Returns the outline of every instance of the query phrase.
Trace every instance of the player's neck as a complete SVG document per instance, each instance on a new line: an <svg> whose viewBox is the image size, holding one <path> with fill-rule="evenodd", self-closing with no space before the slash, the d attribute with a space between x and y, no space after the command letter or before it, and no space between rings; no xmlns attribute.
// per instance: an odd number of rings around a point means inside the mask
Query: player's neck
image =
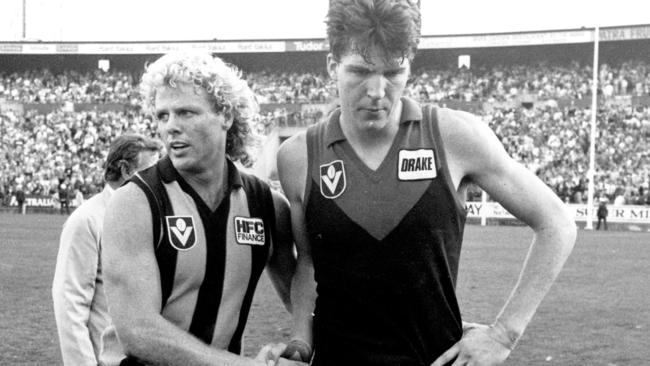
<svg viewBox="0 0 650 366"><path fill-rule="evenodd" d="M374 170L379 166L386 156L392 145L399 129L399 122L401 114L401 104L391 114L387 122L382 126L374 126L368 123L357 123L344 120L345 116L342 113L340 123L342 131L350 145L358 156L370 169Z"/></svg>
<svg viewBox="0 0 650 366"><path fill-rule="evenodd" d="M205 170L197 174L183 174L179 172L190 186L194 189L211 211L213 211L218 207L222 200L228 184L228 167L224 158L222 164L218 164L215 168Z"/></svg>

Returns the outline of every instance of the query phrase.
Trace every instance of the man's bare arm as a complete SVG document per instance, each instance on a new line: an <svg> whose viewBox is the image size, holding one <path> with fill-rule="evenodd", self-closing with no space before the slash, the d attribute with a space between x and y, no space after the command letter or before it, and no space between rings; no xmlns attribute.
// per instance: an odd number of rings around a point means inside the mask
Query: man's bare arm
<svg viewBox="0 0 650 366"><path fill-rule="evenodd" d="M479 327L466 331L460 343L433 365L442 365L460 352L459 357L472 357L476 365L495 365L503 362L522 334L557 277L574 246L576 234L575 224L564 204L540 179L509 157L492 131L480 120L466 113L443 110L440 119L442 132L453 181L458 184L467 178L476 183L513 215L531 227L535 234L516 285L493 324L487 328ZM494 358L487 357L491 352L484 352L482 356L480 350L492 349Z"/></svg>
<svg viewBox="0 0 650 366"><path fill-rule="evenodd" d="M267 268L267 272L280 298L283 302L287 310L291 313L291 284L296 268L296 255L294 249L291 227L289 205L286 198L280 192L272 191L275 211L276 231L276 235L273 239L272 253Z"/></svg>
<svg viewBox="0 0 650 366"><path fill-rule="evenodd" d="M292 137L281 146L278 155L278 170L281 184L290 204L292 232L297 251L297 265L292 284L291 293L293 312L293 338L301 340L312 346L312 315L315 306L316 292L316 287L310 247L306 229L304 207L304 197L305 183L307 179L307 160L306 137L305 132Z"/></svg>

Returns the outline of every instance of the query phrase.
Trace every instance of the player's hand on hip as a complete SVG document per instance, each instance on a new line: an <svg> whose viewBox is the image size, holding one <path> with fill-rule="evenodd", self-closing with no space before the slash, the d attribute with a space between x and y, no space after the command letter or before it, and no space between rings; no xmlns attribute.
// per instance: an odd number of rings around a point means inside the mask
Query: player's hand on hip
<svg viewBox="0 0 650 366"><path fill-rule="evenodd" d="M255 359L257 361L263 361L268 366L274 366L279 365L278 360L280 359L280 355L283 353L286 348L286 344L280 343L276 344L272 343L266 345L262 347Z"/></svg>
<svg viewBox="0 0 650 366"><path fill-rule="evenodd" d="M473 323L463 324L463 335L460 341L455 344L438 358L431 366L492 366L501 365L509 356L513 345L509 345L504 338L503 330L495 326L490 326Z"/></svg>

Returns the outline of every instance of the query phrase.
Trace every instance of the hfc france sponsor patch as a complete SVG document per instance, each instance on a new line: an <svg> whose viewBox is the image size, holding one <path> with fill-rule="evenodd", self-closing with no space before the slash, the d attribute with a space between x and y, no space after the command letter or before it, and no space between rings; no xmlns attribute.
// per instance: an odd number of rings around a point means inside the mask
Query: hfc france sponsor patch
<svg viewBox="0 0 650 366"><path fill-rule="evenodd" d="M346 182L345 171L343 161L339 160L336 160L320 166L320 189L323 196L330 199L336 198L342 194L346 187Z"/></svg>
<svg viewBox="0 0 650 366"><path fill-rule="evenodd" d="M421 180L432 179L436 177L437 173L434 156L434 151L431 149L420 149L416 150L400 150L398 161L398 179L403 180Z"/></svg>
<svg viewBox="0 0 650 366"><path fill-rule="evenodd" d="M259 218L235 217L234 219L236 243L244 245L265 245L265 229L263 220Z"/></svg>
<svg viewBox="0 0 650 366"><path fill-rule="evenodd" d="M172 246L173 247L178 250L189 250L194 246L196 242L195 226L192 216L165 216L167 227L169 241Z"/></svg>

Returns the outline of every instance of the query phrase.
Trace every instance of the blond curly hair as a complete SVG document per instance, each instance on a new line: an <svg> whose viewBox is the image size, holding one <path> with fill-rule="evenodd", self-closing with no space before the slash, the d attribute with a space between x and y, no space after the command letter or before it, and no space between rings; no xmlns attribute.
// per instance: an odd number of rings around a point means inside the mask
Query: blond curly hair
<svg viewBox="0 0 650 366"><path fill-rule="evenodd" d="M259 107L254 94L235 66L228 64L218 57L203 53L180 52L166 54L147 66L140 84L140 89L143 99L143 108L150 113L154 113L156 92L163 87L176 87L178 83L189 83L206 92L215 111L233 119L232 127L227 131L226 153L231 160L240 162L245 166L252 165L253 159L249 149L258 143L258 137L250 125L253 119L258 115Z"/></svg>

